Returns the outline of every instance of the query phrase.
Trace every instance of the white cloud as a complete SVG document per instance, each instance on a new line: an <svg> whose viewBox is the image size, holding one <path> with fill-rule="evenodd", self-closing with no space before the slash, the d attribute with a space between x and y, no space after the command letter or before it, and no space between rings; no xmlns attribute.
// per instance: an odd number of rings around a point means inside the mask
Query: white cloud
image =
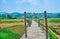
<svg viewBox="0 0 60 39"><path fill-rule="evenodd" d="M38 5L38 1L36 0L29 0L28 2L32 5Z"/></svg>
<svg viewBox="0 0 60 39"><path fill-rule="evenodd" d="M17 0L16 3L18 4L19 3L23 4L23 3L27 2L32 5L38 5L39 4L39 0L25 0L19 1Z"/></svg>
<svg viewBox="0 0 60 39"><path fill-rule="evenodd" d="M16 4L20 3L18 2L20 1L16 1Z"/></svg>
<svg viewBox="0 0 60 39"><path fill-rule="evenodd" d="M3 5L4 4L7 4L7 1L6 0L2 0Z"/></svg>
<svg viewBox="0 0 60 39"><path fill-rule="evenodd" d="M43 0L44 2L48 2L48 0Z"/></svg>

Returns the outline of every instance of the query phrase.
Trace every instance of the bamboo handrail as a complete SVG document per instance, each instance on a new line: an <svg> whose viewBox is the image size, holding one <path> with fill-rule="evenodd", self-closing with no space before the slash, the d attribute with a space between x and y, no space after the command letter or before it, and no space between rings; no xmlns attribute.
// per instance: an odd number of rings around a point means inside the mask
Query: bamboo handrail
<svg viewBox="0 0 60 39"><path fill-rule="evenodd" d="M59 39L60 39L60 37L49 28L48 29L48 33L50 31L52 33ZM44 30L46 30L44 24L43 26Z"/></svg>

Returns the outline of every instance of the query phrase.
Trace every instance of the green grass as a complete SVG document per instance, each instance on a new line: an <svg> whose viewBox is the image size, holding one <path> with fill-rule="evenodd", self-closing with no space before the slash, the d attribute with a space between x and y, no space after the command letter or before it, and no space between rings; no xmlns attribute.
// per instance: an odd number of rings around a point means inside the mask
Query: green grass
<svg viewBox="0 0 60 39"><path fill-rule="evenodd" d="M38 22L39 19L37 18L32 19L37 22ZM40 19L40 21L43 21L45 19Z"/></svg>
<svg viewBox="0 0 60 39"><path fill-rule="evenodd" d="M55 33L59 35L60 35L60 33L59 33L55 30L57 29L52 26L49 26L50 29Z"/></svg>
<svg viewBox="0 0 60 39"><path fill-rule="evenodd" d="M23 26L15 26L11 27L5 28L0 28L0 39L18 39L19 38L23 36L21 35L23 35L25 31L25 27Z"/></svg>
<svg viewBox="0 0 60 39"><path fill-rule="evenodd" d="M59 23L60 23L60 18L47 18L48 22ZM38 21L37 17L36 19L35 17L34 21ZM44 21L44 19L40 19L40 21Z"/></svg>
<svg viewBox="0 0 60 39"><path fill-rule="evenodd" d="M54 32L56 32L56 29L52 26L47 26Z"/></svg>
<svg viewBox="0 0 60 39"><path fill-rule="evenodd" d="M24 22L24 19L0 19L0 23L10 23L13 22L11 23L16 22Z"/></svg>
<svg viewBox="0 0 60 39"><path fill-rule="evenodd" d="M48 18L48 22L59 23L60 23L60 18Z"/></svg>
<svg viewBox="0 0 60 39"><path fill-rule="evenodd" d="M25 30L25 27L23 26L12 26L14 27L10 27L8 28L14 32L17 32L20 36L20 37L24 34Z"/></svg>
<svg viewBox="0 0 60 39"><path fill-rule="evenodd" d="M48 35L49 35L50 39L59 39L50 31L48 31ZM55 28L51 26L48 26L48 30L49 30L49 28L54 32L56 32L57 33ZM43 30L46 30L45 26L42 24L41 25Z"/></svg>
<svg viewBox="0 0 60 39"><path fill-rule="evenodd" d="M10 30L11 29L4 28L0 28L0 39L18 39L19 34Z"/></svg>
<svg viewBox="0 0 60 39"><path fill-rule="evenodd" d="M37 22L39 20L36 18L32 19Z"/></svg>
<svg viewBox="0 0 60 39"><path fill-rule="evenodd" d="M0 39L20 39L18 38L22 37L22 35L23 35L25 31L25 27L24 26L14 25L15 26L4 28L0 28ZM0 19L0 23L11 23L20 22L24 22L24 19Z"/></svg>
<svg viewBox="0 0 60 39"><path fill-rule="evenodd" d="M53 33L49 32L48 33L48 34L50 38L51 39L58 39Z"/></svg>

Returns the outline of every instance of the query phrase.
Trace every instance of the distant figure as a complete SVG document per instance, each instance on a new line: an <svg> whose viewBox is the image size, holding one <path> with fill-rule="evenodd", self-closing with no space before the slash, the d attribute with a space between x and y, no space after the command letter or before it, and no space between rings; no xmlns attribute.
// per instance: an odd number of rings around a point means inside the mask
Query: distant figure
<svg viewBox="0 0 60 39"><path fill-rule="evenodd" d="M32 21L32 19L29 19L29 27L31 27Z"/></svg>

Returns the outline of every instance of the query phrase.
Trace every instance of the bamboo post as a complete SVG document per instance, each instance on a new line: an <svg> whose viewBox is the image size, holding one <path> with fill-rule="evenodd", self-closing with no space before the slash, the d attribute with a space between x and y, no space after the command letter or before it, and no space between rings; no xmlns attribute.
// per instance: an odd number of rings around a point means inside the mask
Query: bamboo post
<svg viewBox="0 0 60 39"><path fill-rule="evenodd" d="M46 11L44 11L44 16L45 20L46 32L46 39L48 39L48 30L47 19Z"/></svg>
<svg viewBox="0 0 60 39"><path fill-rule="evenodd" d="M31 27L31 19L29 19L29 27Z"/></svg>
<svg viewBox="0 0 60 39"><path fill-rule="evenodd" d="M24 16L25 24L25 38L27 38L27 31L26 20L26 12L24 12Z"/></svg>
<svg viewBox="0 0 60 39"><path fill-rule="evenodd" d="M38 27L40 27L40 17L38 20Z"/></svg>

